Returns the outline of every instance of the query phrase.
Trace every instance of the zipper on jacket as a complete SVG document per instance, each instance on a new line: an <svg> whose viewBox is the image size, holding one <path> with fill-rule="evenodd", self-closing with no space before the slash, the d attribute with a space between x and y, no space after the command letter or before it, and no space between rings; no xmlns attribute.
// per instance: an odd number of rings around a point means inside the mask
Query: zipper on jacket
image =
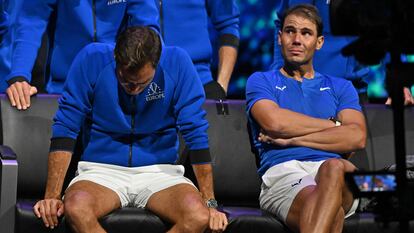
<svg viewBox="0 0 414 233"><path fill-rule="evenodd" d="M128 165L130 167L132 167L132 152L133 150L134 134L135 120L136 110L135 100L134 96L131 96L132 106L131 123L131 127L130 144L129 158Z"/></svg>
<svg viewBox="0 0 414 233"><path fill-rule="evenodd" d="M163 4L162 0L159 0L159 7L160 21L159 19L160 25L161 35L164 40L165 40L164 35L164 28L163 13Z"/></svg>
<svg viewBox="0 0 414 233"><path fill-rule="evenodd" d="M92 0L92 8L93 24L93 42L97 42L98 41L97 38L97 33L96 16L96 0Z"/></svg>

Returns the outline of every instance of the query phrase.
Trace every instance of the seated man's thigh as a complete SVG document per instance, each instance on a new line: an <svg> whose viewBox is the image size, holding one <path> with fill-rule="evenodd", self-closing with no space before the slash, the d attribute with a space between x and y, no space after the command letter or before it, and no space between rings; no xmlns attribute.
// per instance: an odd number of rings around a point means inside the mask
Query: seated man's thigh
<svg viewBox="0 0 414 233"><path fill-rule="evenodd" d="M313 170L317 170L322 162L302 162L294 160L279 164L274 166L268 170L262 178L263 181L262 186L262 190L260 196L260 202L261 208L266 210L276 215L280 219L285 222L290 211L291 213L291 206L299 192L300 192L308 187L312 187L316 186L313 174L317 173Z"/></svg>
<svg viewBox="0 0 414 233"><path fill-rule="evenodd" d="M343 185L342 194L342 206L344 210L347 217L351 216L355 211L358 205L359 201L358 199L354 199L352 194L344 182L344 176L340 178L343 180L344 187ZM354 164L353 165L350 161L343 159L332 159L325 161L326 163L330 162L334 162L334 166L329 169L327 169L327 171L334 172L352 172L356 170L357 169ZM321 174L318 172L315 179L317 183L324 177L329 177L331 176L326 176L326 174ZM338 167L342 167L342 171L339 170ZM328 164L324 164L322 166L326 165ZM341 165L342 166L337 166L337 165Z"/></svg>
<svg viewBox="0 0 414 233"><path fill-rule="evenodd" d="M157 192L151 195L147 203L146 208L150 210L162 218L172 223L176 223L184 220L187 218L191 218L191 216L197 216L200 214L208 214L208 210L199 192L193 185L182 183L167 188Z"/></svg>
<svg viewBox="0 0 414 233"><path fill-rule="evenodd" d="M81 180L72 184L66 191L64 198L65 208L83 209L85 211L93 211L94 215L98 218L102 217L121 206L121 203L118 194L112 190L106 187L90 181L85 180Z"/></svg>

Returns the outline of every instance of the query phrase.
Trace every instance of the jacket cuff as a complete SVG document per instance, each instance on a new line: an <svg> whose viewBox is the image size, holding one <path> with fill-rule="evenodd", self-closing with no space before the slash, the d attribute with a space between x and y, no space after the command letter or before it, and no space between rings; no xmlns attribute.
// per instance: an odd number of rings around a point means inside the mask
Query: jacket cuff
<svg viewBox="0 0 414 233"><path fill-rule="evenodd" d="M211 158L209 149L207 148L208 149L190 150L189 153L189 157L191 164L196 164L211 163Z"/></svg>
<svg viewBox="0 0 414 233"><path fill-rule="evenodd" d="M76 141L76 140L71 138L65 137L61 137L57 138L52 138L49 152L60 151L66 151L74 153L73 152L75 147Z"/></svg>
<svg viewBox="0 0 414 233"><path fill-rule="evenodd" d="M239 46L239 38L234 35L230 34L224 34L219 37L220 47L223 46L231 46L235 48L238 48Z"/></svg>
<svg viewBox="0 0 414 233"><path fill-rule="evenodd" d="M29 82L25 77L21 76L17 76L12 78L8 80L7 81L7 82L9 86L15 83L16 82L21 82L25 81L29 83Z"/></svg>

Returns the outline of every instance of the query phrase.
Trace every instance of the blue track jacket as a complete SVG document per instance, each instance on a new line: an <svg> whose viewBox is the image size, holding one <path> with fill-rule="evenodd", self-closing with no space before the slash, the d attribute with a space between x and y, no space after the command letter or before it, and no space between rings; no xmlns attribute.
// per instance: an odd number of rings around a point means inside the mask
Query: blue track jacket
<svg viewBox="0 0 414 233"><path fill-rule="evenodd" d="M6 12L4 11L3 2L4 1L0 1L0 43L1 43L3 35L7 30L8 26L8 16Z"/></svg>
<svg viewBox="0 0 414 233"><path fill-rule="evenodd" d="M133 167L157 164L173 164L178 158L178 144L177 129L181 132L190 151L197 151L208 150L208 138L207 133L208 123L205 119L205 112L201 107L205 100L203 88L189 57L184 50L174 47L164 47L161 56L153 81L137 96L128 95L119 84L115 72L116 65L113 53L113 46L101 43L94 43L89 45L79 53L71 66L62 96L59 101L59 108L54 119L51 151L58 150L72 151L76 139L82 126L84 133L84 152L80 160L87 161Z"/></svg>
<svg viewBox="0 0 414 233"><path fill-rule="evenodd" d="M213 80L210 68L210 64L212 57L212 48L209 35L208 26L209 18L219 35L219 46L225 45L238 47L239 41L239 10L234 0L154 0L159 9L161 34L162 34L165 44L171 46L177 46L182 48L188 52L196 68L203 85Z"/></svg>
<svg viewBox="0 0 414 233"><path fill-rule="evenodd" d="M16 19L17 15L20 10L23 0L0 0L0 2L2 5L3 13L2 17L4 21L2 21L0 27L2 32L0 44L0 92L4 92L9 85L6 82L5 78L10 72L11 67L12 47L12 43L14 36L16 24Z"/></svg>
<svg viewBox="0 0 414 233"><path fill-rule="evenodd" d="M31 71L33 67L37 53L38 48L40 47L42 35L48 26L49 42L48 64L50 65L50 75L46 79L46 90L50 93L61 93L66 77L69 68L76 54L85 46L92 42L97 42L114 43L118 33L125 25L137 25L150 26L158 30L158 12L153 0L48 0L27 0L23 2L21 11L17 19L17 24L12 61L11 73L6 77L6 81L10 84L16 81L20 81L24 80L31 81Z"/></svg>

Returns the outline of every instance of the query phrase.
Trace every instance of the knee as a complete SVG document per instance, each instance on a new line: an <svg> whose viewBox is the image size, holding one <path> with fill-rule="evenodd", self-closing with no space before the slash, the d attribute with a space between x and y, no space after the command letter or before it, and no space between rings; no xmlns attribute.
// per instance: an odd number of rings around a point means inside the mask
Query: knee
<svg viewBox="0 0 414 233"><path fill-rule="evenodd" d="M335 221L343 221L345 217L345 212L342 206L341 206L338 211L335 218Z"/></svg>
<svg viewBox="0 0 414 233"><path fill-rule="evenodd" d="M76 192L65 195L64 203L65 211L65 217L66 217L72 222L79 220L86 221L94 216L92 207L90 203L93 203L92 197L86 193L78 191Z"/></svg>
<svg viewBox="0 0 414 233"><path fill-rule="evenodd" d="M344 179L345 167L343 163L338 159L329 159L322 164L319 170L319 177L322 178L329 180L333 180L335 182L339 182L343 180Z"/></svg>
<svg viewBox="0 0 414 233"><path fill-rule="evenodd" d="M192 218L188 221L190 222L192 226L190 227L193 229L205 229L208 227L209 221L209 212L207 208L202 208L204 209L201 209L195 213L193 213L190 217Z"/></svg>
<svg viewBox="0 0 414 233"><path fill-rule="evenodd" d="M338 159L329 159L322 164L320 170L328 175L338 175L338 174L342 176L343 175L345 171L345 167L343 163L343 162Z"/></svg>
<svg viewBox="0 0 414 233"><path fill-rule="evenodd" d="M195 200L191 198L188 198L186 202L187 202L188 206L187 210L184 215L183 221L183 225L186 230L186 232L201 232L208 227L209 221L209 211L205 204L199 200ZM191 199L193 200L188 200Z"/></svg>

